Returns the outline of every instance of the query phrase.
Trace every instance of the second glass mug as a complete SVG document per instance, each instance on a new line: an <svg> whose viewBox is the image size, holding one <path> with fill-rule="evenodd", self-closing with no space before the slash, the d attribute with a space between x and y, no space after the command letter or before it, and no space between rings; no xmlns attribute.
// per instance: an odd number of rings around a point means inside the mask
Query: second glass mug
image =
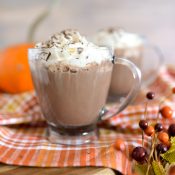
<svg viewBox="0 0 175 175"><path fill-rule="evenodd" d="M162 52L160 48L154 44L152 44L146 36L144 36L137 34L137 36L141 42L139 45L130 47L129 46L113 48L115 56L125 58L133 62L139 68L140 68L142 75L142 81L141 85L143 89L147 87L152 83L154 82L157 77L157 75L164 62L164 57ZM114 65L113 71L110 88L108 101L112 101L117 99L120 100L128 93L134 82L129 69L127 69L122 65ZM122 74L124 76L119 76Z"/></svg>
<svg viewBox="0 0 175 175"><path fill-rule="evenodd" d="M141 83L141 72L133 63L125 59L119 58L114 58L113 63L110 61L106 61L106 63L90 67L86 70L79 69L75 70L67 69L62 70L60 67L54 66L53 67L48 64L46 59L43 59L43 55L51 54L56 50L46 48L48 49L29 49L29 63L33 81L36 92L42 112L48 124L47 132L48 136L48 140L52 143L71 145L79 145L93 142L98 136L97 122L100 120L106 120L121 112L132 101L139 91ZM103 111L106 101L110 84L111 77L113 66L113 64L119 64L126 66L132 73L134 80L134 84L126 98L119 106L115 114L111 115L104 115ZM110 58L113 58L112 52L108 48L100 47L110 53Z"/></svg>

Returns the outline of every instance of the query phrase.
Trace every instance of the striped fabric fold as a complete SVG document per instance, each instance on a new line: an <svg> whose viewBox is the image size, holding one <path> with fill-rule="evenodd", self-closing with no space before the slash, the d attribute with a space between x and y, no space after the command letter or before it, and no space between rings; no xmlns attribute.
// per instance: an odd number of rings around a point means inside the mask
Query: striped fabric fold
<svg viewBox="0 0 175 175"><path fill-rule="evenodd" d="M39 121L43 121L43 118L41 112L36 96L34 92L25 92L27 93L16 94L18 95L4 94L5 93L0 94L0 125L4 125L17 124L33 122Z"/></svg>
<svg viewBox="0 0 175 175"><path fill-rule="evenodd" d="M54 144L49 143L46 136L46 128L44 124L39 126L35 125L27 124L21 124L23 125L9 126L0 126L0 162L12 165L36 166L41 167L56 167L79 166L101 166L113 168L126 174L131 173L131 169L128 169L128 166L131 167L131 163L128 158L128 151L124 152L116 151L112 144L116 138L121 138L125 137L127 141L127 146L132 145L137 145L141 143L141 139L140 134L134 134L138 142L133 142L132 138L133 134L125 133L118 133L103 129L100 130L100 135L99 139L88 145L76 146L66 146Z"/></svg>
<svg viewBox="0 0 175 175"><path fill-rule="evenodd" d="M136 103L129 106L128 108L118 115L105 122L105 126L110 127L107 129L101 128L99 129L100 133L99 139L90 144L78 146L66 146L53 144L49 143L47 139L46 128L47 126L42 116L36 96L34 92L28 92L16 95L4 94L0 94L0 162L12 165L37 166L40 167L56 167L79 166L103 166L115 169L125 174L132 174L132 162L129 157L129 150L132 146L141 145L141 136L138 126L138 121L143 117L144 113L145 103L143 99L145 99L145 93L150 90L155 92L157 94L157 98L148 108L148 119L155 123L158 109L158 100L163 96L167 95L175 85L175 69L171 67L163 67L161 70L155 82L150 87L143 90L137 98ZM118 138L125 138L127 148L125 152L116 151L112 143ZM117 110L117 106L115 104L111 105L106 104L109 111L106 115L111 115ZM172 95L165 101L175 109L175 97ZM165 125L173 121L171 120L162 120ZM146 145L150 144L148 138L146 138Z"/></svg>

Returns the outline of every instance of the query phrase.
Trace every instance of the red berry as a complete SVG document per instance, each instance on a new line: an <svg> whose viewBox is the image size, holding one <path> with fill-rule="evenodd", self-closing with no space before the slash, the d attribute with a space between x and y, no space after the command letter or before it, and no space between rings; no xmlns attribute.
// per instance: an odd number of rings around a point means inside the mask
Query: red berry
<svg viewBox="0 0 175 175"><path fill-rule="evenodd" d="M169 140L165 145L169 148L170 148L171 144L171 142Z"/></svg>
<svg viewBox="0 0 175 175"><path fill-rule="evenodd" d="M122 139L117 139L114 144L114 146L117 150L124 151L126 148L125 141Z"/></svg>
<svg viewBox="0 0 175 175"><path fill-rule="evenodd" d="M175 124L171 124L168 129L168 133L170 137L175 136Z"/></svg>
<svg viewBox="0 0 175 175"><path fill-rule="evenodd" d="M167 174L170 175L175 175L175 165L170 165L170 167Z"/></svg>
<svg viewBox="0 0 175 175"><path fill-rule="evenodd" d="M172 88L172 93L175 94L175 87Z"/></svg>
<svg viewBox="0 0 175 175"><path fill-rule="evenodd" d="M169 106L165 106L161 108L160 112L163 118L169 119L173 117L173 111Z"/></svg>
<svg viewBox="0 0 175 175"><path fill-rule="evenodd" d="M147 99L149 100L153 100L155 96L155 93L153 92L148 92L146 95Z"/></svg>
<svg viewBox="0 0 175 175"><path fill-rule="evenodd" d="M154 135L155 131L155 130L153 126L148 126L144 131L147 136L151 136Z"/></svg>
<svg viewBox="0 0 175 175"><path fill-rule="evenodd" d="M164 153L168 151L168 147L166 145L162 144L158 144L156 147L157 153L160 154Z"/></svg>
<svg viewBox="0 0 175 175"><path fill-rule="evenodd" d="M132 158L138 162L142 164L145 163L148 155L146 149L142 147L139 146L135 148L134 149L132 152Z"/></svg>
<svg viewBox="0 0 175 175"><path fill-rule="evenodd" d="M165 132L159 132L158 134L158 138L160 141L161 142L165 144L168 144L169 142L169 135Z"/></svg>
<svg viewBox="0 0 175 175"><path fill-rule="evenodd" d="M156 132L159 132L163 130L163 125L161 123L157 123L154 127Z"/></svg>
<svg viewBox="0 0 175 175"><path fill-rule="evenodd" d="M139 125L139 127L143 130L145 130L148 126L148 122L145 120L140 120Z"/></svg>

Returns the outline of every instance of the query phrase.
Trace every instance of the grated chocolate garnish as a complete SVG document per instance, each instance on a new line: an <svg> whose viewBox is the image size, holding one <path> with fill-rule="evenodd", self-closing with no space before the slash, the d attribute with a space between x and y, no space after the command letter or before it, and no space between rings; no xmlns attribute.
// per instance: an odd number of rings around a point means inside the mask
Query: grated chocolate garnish
<svg viewBox="0 0 175 175"><path fill-rule="evenodd" d="M67 66L66 66L62 68L63 73L64 72L68 72L69 71L69 67Z"/></svg>
<svg viewBox="0 0 175 175"><path fill-rule="evenodd" d="M51 52L49 52L46 58L46 62L48 60L51 55Z"/></svg>
<svg viewBox="0 0 175 175"><path fill-rule="evenodd" d="M70 72L73 73L77 73L77 70L74 69L70 69Z"/></svg>
<svg viewBox="0 0 175 175"><path fill-rule="evenodd" d="M83 48L79 47L77 49L78 54L81 54L83 52Z"/></svg>
<svg viewBox="0 0 175 175"><path fill-rule="evenodd" d="M70 39L70 37L66 32L65 30L61 32L63 33L63 34L66 39Z"/></svg>
<svg viewBox="0 0 175 175"><path fill-rule="evenodd" d="M46 60L46 59L48 55L48 53L46 52L41 52L39 55L40 58L44 60Z"/></svg>
<svg viewBox="0 0 175 175"><path fill-rule="evenodd" d="M52 38L50 39L54 39L57 40L58 38L54 35L50 37Z"/></svg>
<svg viewBox="0 0 175 175"><path fill-rule="evenodd" d="M112 33L116 30L115 29L111 27L111 28L108 29L109 34L110 33Z"/></svg>
<svg viewBox="0 0 175 175"><path fill-rule="evenodd" d="M115 61L116 57L114 55L112 58L112 63L115 64Z"/></svg>

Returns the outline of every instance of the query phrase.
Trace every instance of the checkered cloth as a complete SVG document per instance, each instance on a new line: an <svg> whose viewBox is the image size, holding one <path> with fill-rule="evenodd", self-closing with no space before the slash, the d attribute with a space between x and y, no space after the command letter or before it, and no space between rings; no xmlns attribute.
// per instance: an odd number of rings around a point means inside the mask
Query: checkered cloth
<svg viewBox="0 0 175 175"><path fill-rule="evenodd" d="M49 143L46 136L46 124L42 115L34 92L28 92L16 95L0 94L0 162L13 165L37 166L40 167L56 167L79 166L103 166L113 168L125 174L132 174L132 162L129 157L129 150L131 146L135 146L141 144L141 137L138 126L138 121L143 117L145 105L143 100L145 94L148 90L152 90L161 96L164 96L170 92L171 88L175 86L175 68L169 67L163 67L161 70L155 82L147 89L138 96L137 104L130 106L120 114L105 122L105 125L117 130L100 129L100 135L99 139L88 145L76 146L66 146ZM114 141L118 138L125 138L127 147L126 151L122 152L116 150L113 145ZM156 101L148 107L148 117L151 121L155 121L158 108L157 102ZM175 109L175 98L172 95L166 102ZM109 112L107 115L116 112L116 105L108 106ZM162 120L163 123L167 124L173 121L166 121ZM146 138L146 143L149 144L148 138Z"/></svg>

